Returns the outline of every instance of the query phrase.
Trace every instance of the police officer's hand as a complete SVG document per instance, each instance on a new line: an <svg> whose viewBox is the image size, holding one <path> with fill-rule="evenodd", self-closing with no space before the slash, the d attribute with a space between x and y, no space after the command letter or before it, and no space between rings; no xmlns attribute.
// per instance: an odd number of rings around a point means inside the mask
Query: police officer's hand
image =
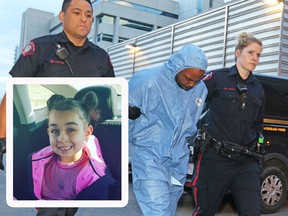
<svg viewBox="0 0 288 216"><path fill-rule="evenodd" d="M6 153L6 138L0 138L0 169L3 170L4 170L3 155L4 154Z"/></svg>

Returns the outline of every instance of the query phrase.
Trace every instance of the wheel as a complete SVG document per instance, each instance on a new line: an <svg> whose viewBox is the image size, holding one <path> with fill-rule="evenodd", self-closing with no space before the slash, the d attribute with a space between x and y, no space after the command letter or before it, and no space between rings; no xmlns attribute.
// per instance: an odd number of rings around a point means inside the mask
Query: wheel
<svg viewBox="0 0 288 216"><path fill-rule="evenodd" d="M276 212L285 204L287 192L287 182L284 174L279 168L275 167L267 167L262 171L261 176L261 212L265 214L275 213Z"/></svg>

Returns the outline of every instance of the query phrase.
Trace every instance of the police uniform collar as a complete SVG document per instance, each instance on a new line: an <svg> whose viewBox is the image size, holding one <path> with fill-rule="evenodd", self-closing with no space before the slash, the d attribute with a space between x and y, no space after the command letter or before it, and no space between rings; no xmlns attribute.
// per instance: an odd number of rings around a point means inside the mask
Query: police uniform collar
<svg viewBox="0 0 288 216"><path fill-rule="evenodd" d="M72 43L68 38L64 31L63 31L56 36L57 38L57 42L64 43L68 43L69 41L72 45ZM86 38L86 39L83 46L85 48L89 46L91 46L91 42Z"/></svg>
<svg viewBox="0 0 288 216"><path fill-rule="evenodd" d="M240 77L239 72L235 64L234 66L231 67L228 74L231 75L239 75ZM253 74L254 73L250 72L248 77L245 81L246 83L251 82L253 82L254 78L253 79Z"/></svg>
<svg viewBox="0 0 288 216"><path fill-rule="evenodd" d="M57 35L56 38L57 42L64 43L70 42L69 41L65 33L64 32L63 30L62 32Z"/></svg>
<svg viewBox="0 0 288 216"><path fill-rule="evenodd" d="M239 74L239 72L236 66L237 65L235 65L231 67L228 74L231 75L235 75Z"/></svg>

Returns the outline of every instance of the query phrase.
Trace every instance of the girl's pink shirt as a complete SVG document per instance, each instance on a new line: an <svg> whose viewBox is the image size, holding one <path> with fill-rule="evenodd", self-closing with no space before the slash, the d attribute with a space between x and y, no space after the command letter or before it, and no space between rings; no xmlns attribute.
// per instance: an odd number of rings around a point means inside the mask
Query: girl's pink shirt
<svg viewBox="0 0 288 216"><path fill-rule="evenodd" d="M90 185L102 176L105 176L106 165L103 158L99 142L97 138L93 135L91 135L88 141L84 145L83 149L87 154L93 166L93 167L100 176L100 177L94 172L92 168L90 162L82 169L77 178L76 185L76 192L78 193L82 191L82 190ZM47 146L39 151L32 155L32 173L33 177L34 193L37 198L41 199L42 180L43 180L45 164L50 160L51 156L55 154L51 147Z"/></svg>

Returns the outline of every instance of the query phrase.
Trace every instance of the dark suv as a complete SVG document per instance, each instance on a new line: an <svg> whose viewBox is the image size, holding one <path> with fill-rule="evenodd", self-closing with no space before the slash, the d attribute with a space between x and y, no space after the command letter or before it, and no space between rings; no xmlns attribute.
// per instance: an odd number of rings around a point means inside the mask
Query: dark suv
<svg viewBox="0 0 288 216"><path fill-rule="evenodd" d="M263 85L265 92L265 106L264 125L265 149L266 152L264 157L263 168L261 175L261 179L262 213L273 213L277 211L285 204L287 195L288 167L288 77L282 77L257 74L256 77ZM191 191L191 175L188 174L185 186L185 191Z"/></svg>
<svg viewBox="0 0 288 216"><path fill-rule="evenodd" d="M264 126L265 148L266 152L264 162L264 168L261 174L261 179L262 183L261 187L262 203L262 213L272 213L278 211L283 206L286 201L287 192L288 170L288 77L275 77L262 75L258 75L257 78L263 85L265 92L265 105Z"/></svg>

